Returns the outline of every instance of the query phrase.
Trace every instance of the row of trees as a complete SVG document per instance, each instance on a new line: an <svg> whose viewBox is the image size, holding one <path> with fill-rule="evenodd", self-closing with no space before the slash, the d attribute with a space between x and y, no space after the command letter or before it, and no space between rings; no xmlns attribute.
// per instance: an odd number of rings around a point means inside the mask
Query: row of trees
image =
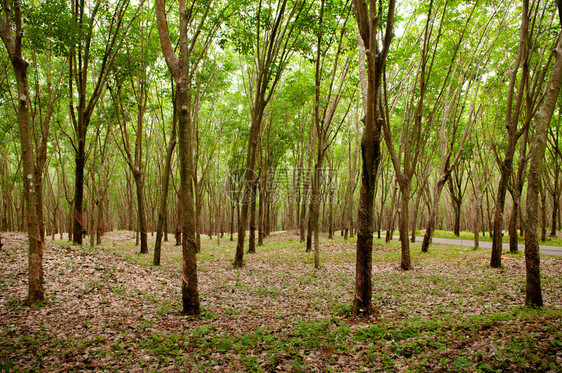
<svg viewBox="0 0 562 373"><path fill-rule="evenodd" d="M184 254L182 293L185 314L199 314L196 254L203 231L218 238L238 232L234 266L243 267L246 242L252 254L272 229L298 229L307 251L313 251L315 268L322 266L318 232L340 230L345 237L357 234L355 313L372 312L371 276L373 232L385 229L390 239L397 219L401 245L401 268L411 269L410 244L418 228L426 229L421 249L427 252L436 227L472 228L477 248L479 232L493 236L491 267L501 267L501 236L507 227L512 251L517 251L517 228L525 235L528 270L528 304L541 305L537 228L542 224L544 241L548 226L554 236L560 224L560 106L558 101L560 24L557 3L524 0L520 3L451 0L413 1L403 4L340 0L180 1L176 4L97 0L49 0L32 4L3 0L0 33L3 41L0 115L2 230L27 229L30 240L29 302L43 299L42 250L45 234L72 232L72 241L80 245L86 232L92 245L101 243L103 232L116 228L137 230L141 253L148 253L147 233L156 231L154 264L159 265L162 242L173 230ZM444 188L449 202L441 201Z"/></svg>

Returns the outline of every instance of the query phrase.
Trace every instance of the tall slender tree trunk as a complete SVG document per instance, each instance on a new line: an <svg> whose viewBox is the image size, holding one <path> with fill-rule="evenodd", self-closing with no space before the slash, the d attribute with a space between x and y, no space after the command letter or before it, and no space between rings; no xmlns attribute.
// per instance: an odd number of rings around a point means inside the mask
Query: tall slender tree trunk
<svg viewBox="0 0 562 373"><path fill-rule="evenodd" d="M178 121L178 152L180 167L180 186L178 210L182 212L183 224L182 253L182 279L181 284L183 313L187 315L198 315L200 311L200 302L198 288L198 280L196 250L196 234L193 187L193 149L192 144L193 124L191 120L191 97L190 92L191 88L190 53L191 55L190 45L194 44L196 40L188 40L188 9L185 0L179 0L179 57L175 52L171 42L166 17L165 5L164 0L155 0L155 10L161 47L169 70L176 82L176 109Z"/></svg>
<svg viewBox="0 0 562 373"><path fill-rule="evenodd" d="M183 267L182 296L183 310L184 314L195 315L200 313L200 305L198 287L198 281L196 255L197 249L195 233L196 232L192 177L193 173L193 158L192 139L189 104L190 102L190 83L181 81L177 85L178 103L179 108L178 119L178 149L180 161L180 176L181 182L180 191L180 195L183 223L182 247Z"/></svg>
<svg viewBox="0 0 562 373"><path fill-rule="evenodd" d="M395 1L389 0L387 11L386 27L380 51L377 38L379 25L376 18L369 15L378 14L376 2L368 3L357 0L352 2L359 31L359 48L360 72L363 89L363 100L365 111L365 126L362 137L361 144L362 165L361 172L361 185L358 210L357 227L356 270L355 290L352 311L356 314L367 314L375 312L372 300L372 255L373 243L374 195L377 173L380 162L380 154L381 132L385 118L382 109L382 87L384 67L393 35Z"/></svg>
<svg viewBox="0 0 562 373"><path fill-rule="evenodd" d="M37 177L37 170L34 161L34 151L32 143L32 131L30 127L29 109L31 101L27 76L28 63L22 56L22 24L21 9L19 1L15 0L13 12L8 1L4 2L3 9L6 20L0 15L0 34L9 56L16 78L18 95L17 102L17 118L22 155L24 197L26 213L26 224L29 245L28 256L28 292L27 303L34 304L44 299L43 273L43 242L41 230L42 210L39 205L39 197L37 193L37 188L41 188L41 184ZM15 33L12 27L12 22L15 22Z"/></svg>
<svg viewBox="0 0 562 373"><path fill-rule="evenodd" d="M520 207L519 204L520 200L520 196L518 191L514 189L513 198L513 204L508 228L509 236L509 249L511 253L518 253L518 244L517 223L519 215L518 211Z"/></svg>
<svg viewBox="0 0 562 373"><path fill-rule="evenodd" d="M203 201L203 187L197 179L197 175L195 175L194 180L194 184L195 192L194 192L196 199L195 211L196 217L196 238L197 252L200 252L201 242L202 219Z"/></svg>
<svg viewBox="0 0 562 373"><path fill-rule="evenodd" d="M547 207L546 198L546 191L544 187L544 182L541 177L541 182L539 185L539 189L541 200L541 212L542 210L541 221L542 231L541 240L542 242L546 242L547 237L547 215L546 211Z"/></svg>
<svg viewBox="0 0 562 373"><path fill-rule="evenodd" d="M320 254L319 241L320 199L321 201L320 188L321 173L322 171L324 154L319 150L314 170L311 193L309 224L309 234L314 241L314 265L315 269L320 269ZM318 145L320 149L323 149L323 143L320 137ZM307 250L308 252L308 245Z"/></svg>
<svg viewBox="0 0 562 373"><path fill-rule="evenodd" d="M414 206L413 218L412 219L411 242L414 243L416 242L416 232L418 215L420 200L421 200L421 196L423 192L421 187L416 197L415 203Z"/></svg>
<svg viewBox="0 0 562 373"><path fill-rule="evenodd" d="M79 138L78 141L78 145L75 160L76 169L75 170L75 181L74 204L73 234L73 242L77 244L82 244L83 224L83 203L84 181L85 151L85 139Z"/></svg>
<svg viewBox="0 0 562 373"><path fill-rule="evenodd" d="M473 227L474 243L473 248L478 250L479 246L479 242L480 222L481 210L482 202L482 198L481 194L476 196L475 195L474 208L474 220Z"/></svg>
<svg viewBox="0 0 562 373"><path fill-rule="evenodd" d="M236 206L233 202L231 206L230 221L230 241L233 241L234 227L234 212L236 208Z"/></svg>
<svg viewBox="0 0 562 373"><path fill-rule="evenodd" d="M265 185L264 185L260 193L259 200L258 220L258 246L263 246L264 234L265 236L264 229L264 205L266 198L264 198L265 190Z"/></svg>
<svg viewBox="0 0 562 373"><path fill-rule="evenodd" d="M333 210L334 192L332 188L331 187L329 192L328 209L328 239L333 239L334 232L333 215Z"/></svg>
<svg viewBox="0 0 562 373"><path fill-rule="evenodd" d="M155 245L153 263L156 266L160 265L161 259L162 233L164 225L166 225L167 205L169 184L171 169L171 162L176 142L176 111L174 108L174 117L171 137L167 146L164 172L163 174L161 202L160 208L158 214L157 228Z"/></svg>
<svg viewBox="0 0 562 373"><path fill-rule="evenodd" d="M317 136L317 132L314 130L310 144L310 149L308 161L308 166L306 170L300 170L302 175L298 176L303 180L303 190L301 196L300 231L300 238L301 242L306 242L306 252L311 252L312 248L310 233L310 206L310 202L312 199L312 181L313 175L311 174L313 155L314 157L314 150L316 146Z"/></svg>
<svg viewBox="0 0 562 373"><path fill-rule="evenodd" d="M144 196L143 189L143 183L144 185L142 174L139 172L138 174L134 175L138 208L138 224L140 236L140 254L148 254L147 235L147 228L145 206Z"/></svg>
<svg viewBox="0 0 562 373"><path fill-rule="evenodd" d="M517 142L519 138L523 133L517 130L524 89L528 79L528 51L527 46L529 42L528 27L529 29L529 7L528 0L524 0L523 5L522 18L521 22L518 54L512 69L509 83L506 114L506 124L508 135L508 141L504 159L500 166L500 178L497 191L493 224L493 233L492 250L490 264L492 268L501 268L503 219L505 204L505 200L508 180L512 173L514 155ZM514 100L515 90L515 84L521 64L523 66L520 79L517 96Z"/></svg>
<svg viewBox="0 0 562 373"><path fill-rule="evenodd" d="M399 229L401 245L401 268L404 270L409 270L412 268L410 255L409 244L409 197L411 185L411 180L407 179L400 182L400 206L399 225Z"/></svg>
<svg viewBox="0 0 562 373"><path fill-rule="evenodd" d="M387 243L391 241L393 237L393 234L395 222L395 218L397 213L396 202L396 198L398 190L398 187L395 187L393 193L391 200L391 203L388 209L388 213L387 230L385 240Z"/></svg>
<svg viewBox="0 0 562 373"><path fill-rule="evenodd" d="M243 258L244 252L244 242L246 233L246 229L249 222L249 211L253 200L255 200L256 184L257 182L254 171L256 158L256 152L258 137L259 127L261 124L261 115L259 115L259 121L257 117L253 120L252 127L250 134L245 172L244 173L244 178L245 182L243 194L243 198L238 224L238 229L237 246L235 255L235 259L233 264L235 268L240 268L244 266L244 262Z"/></svg>
<svg viewBox="0 0 562 373"><path fill-rule="evenodd" d="M527 204L527 224L525 238L526 282L526 297L525 302L527 306L541 307L543 303L540 276L540 264L539 247L537 234L538 222L538 213L541 173L546 145L549 126L556 104L562 81L562 39L560 35L555 49L555 61L549 83L545 94L545 98L535 118L535 134L531 148L531 156L528 179ZM562 23L562 3L558 2L559 19Z"/></svg>
<svg viewBox="0 0 562 373"><path fill-rule="evenodd" d="M98 200L98 212L96 230L96 243L99 245L103 244L102 243L103 228L104 220L104 216L103 212L104 206L104 196Z"/></svg>
<svg viewBox="0 0 562 373"><path fill-rule="evenodd" d="M428 252L428 248L431 242L435 226L440 196L444 186L448 179L447 175L441 175L434 189L433 198L433 203L431 207L431 211L428 220L428 224L425 232L424 237L421 248L421 252Z"/></svg>
<svg viewBox="0 0 562 373"><path fill-rule="evenodd" d="M460 202L456 201L454 201L454 227L453 232L456 237L460 237L460 226L461 210L461 206Z"/></svg>
<svg viewBox="0 0 562 373"><path fill-rule="evenodd" d="M249 229L249 233L248 252L250 253L254 253L256 252L255 248L256 242L256 201L257 197L254 197L250 204L250 208Z"/></svg>
<svg viewBox="0 0 562 373"><path fill-rule="evenodd" d="M515 150L515 142L509 142L506 152L505 158L500 167L500 178L496 198L496 208L494 213L493 228L493 243L491 260L490 265L493 268L497 268L501 267L502 240L503 234L503 213L505 206L505 201L508 179L512 172L512 166L513 154Z"/></svg>
<svg viewBox="0 0 562 373"><path fill-rule="evenodd" d="M551 229L550 236L552 237L556 237L557 231L557 218L559 214L559 202L560 196L559 177L560 169L558 164L555 169L554 174L552 200L553 200L552 207ZM558 153L556 153L555 158L555 162L559 162Z"/></svg>
<svg viewBox="0 0 562 373"><path fill-rule="evenodd" d="M520 158L516 176L515 177L514 184L511 192L513 204L508 228L509 236L509 247L511 253L518 253L518 245L517 222L522 217L520 213L520 204L521 196L525 179L526 167L527 160L526 157L527 150L528 126L520 145ZM531 116L532 109L528 108L526 114L527 118Z"/></svg>

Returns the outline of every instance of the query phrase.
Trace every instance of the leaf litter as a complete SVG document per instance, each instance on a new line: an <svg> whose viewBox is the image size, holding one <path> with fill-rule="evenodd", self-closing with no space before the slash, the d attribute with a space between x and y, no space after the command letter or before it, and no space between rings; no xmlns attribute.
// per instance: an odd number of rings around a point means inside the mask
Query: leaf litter
<svg viewBox="0 0 562 373"><path fill-rule="evenodd" d="M379 315L369 318L354 318L349 314L354 287L355 243L341 240L321 239L322 270L313 270L313 255L304 252L304 246L292 232L270 236L256 254L246 254L244 269L233 269L234 242L202 239L202 252L198 257L202 315L198 319L181 315L181 249L165 242L161 267L150 266L152 256L138 254L134 232L120 231L105 234L102 246L73 246L64 240L46 241L44 256L46 303L40 307L31 308L24 305L27 282L27 240L23 233L3 233L4 246L0 252L0 364L10 363L15 371L33 370L64 371L83 369L118 371L302 371L472 371L519 370L560 371L562 367L562 262L561 258L541 257L543 291L546 309L539 311L524 308L525 265L523 255L504 254L503 269L497 270L488 267L489 252L434 244L429 254L419 254L419 245L412 244L413 271L399 271L399 248L391 245L376 245L373 254L373 298Z"/></svg>

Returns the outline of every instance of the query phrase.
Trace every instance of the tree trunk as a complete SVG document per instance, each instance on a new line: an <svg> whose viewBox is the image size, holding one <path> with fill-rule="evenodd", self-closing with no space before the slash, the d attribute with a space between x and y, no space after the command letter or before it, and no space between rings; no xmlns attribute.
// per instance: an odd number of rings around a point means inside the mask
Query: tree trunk
<svg viewBox="0 0 562 373"><path fill-rule="evenodd" d="M254 176L255 172L253 170L255 166L255 145L251 145L256 142L252 140L253 136L252 135L253 131L251 131L247 159L247 167L244 173L244 177L246 184L242 187L245 188L243 199L240 203L242 204L238 222L238 229L237 246L233 266L236 268L240 268L244 266L243 256L244 254L244 243L246 231L248 223L249 208L255 196L255 190L254 185L256 181Z"/></svg>
<svg viewBox="0 0 562 373"><path fill-rule="evenodd" d="M445 183L447 179L446 175L441 175L434 189L433 202L430 213L426 230L422 244L421 251L424 252L428 252L428 248L432 240L433 232L434 232L439 202L441 193Z"/></svg>
<svg viewBox="0 0 562 373"><path fill-rule="evenodd" d="M180 177L181 181L180 192L180 197L183 222L182 253L183 261L182 295L183 313L189 315L196 315L200 313L200 303L199 298L196 254L197 248L195 238L195 217L192 181L193 169L193 153L191 137L190 109L189 111L190 96L189 92L190 88L189 83L183 81L178 83L177 88L179 110L178 115L178 150L180 162Z"/></svg>
<svg viewBox="0 0 562 373"><path fill-rule="evenodd" d="M556 237L557 233L557 219L559 207L559 204L557 200L559 196L560 193L557 193L558 180L555 177L554 184L555 192L553 195L553 202L552 206L553 206L552 210L551 229L550 236L552 237Z"/></svg>
<svg viewBox="0 0 562 373"><path fill-rule="evenodd" d="M309 212L307 221L306 240L306 251L307 253L312 252L312 241L313 237L312 230L312 222L311 218L312 214L312 210L313 206L311 201L308 205L309 207ZM312 191L310 198L312 202Z"/></svg>
<svg viewBox="0 0 562 373"><path fill-rule="evenodd" d="M333 206L334 192L332 188L330 187L329 196L329 200L328 227L328 239L333 239L334 230L333 221Z"/></svg>
<svg viewBox="0 0 562 373"><path fill-rule="evenodd" d="M551 77L545 94L545 98L535 118L535 134L531 150L531 156L528 179L527 204L527 222L525 238L526 282L526 297L525 302L527 306L540 307L543 305L540 276L540 264L539 247L537 234L538 222L538 203L539 197L542 165L543 164L549 125L555 108L562 81L562 40L559 36L555 51L555 62L553 68ZM559 1L559 14L562 14L561 5Z"/></svg>
<svg viewBox="0 0 562 373"><path fill-rule="evenodd" d="M411 242L414 243L416 242L416 236L417 220L419 208L420 200L421 200L421 196L423 193L423 191L421 187L416 197L416 200L414 205L414 209L412 221Z"/></svg>
<svg viewBox="0 0 562 373"><path fill-rule="evenodd" d="M480 222L481 211L482 199L482 195L480 194L476 196L475 197L474 219L473 230L474 240L474 244L473 248L478 250L479 246L479 242Z"/></svg>
<svg viewBox="0 0 562 373"><path fill-rule="evenodd" d="M361 172L361 184L358 211L356 257L356 276L354 298L352 309L353 314L369 314L374 312L374 306L372 302L372 255L373 243L374 195L377 173L380 162L380 150L381 134L384 118L381 90L386 59L393 34L395 0L390 0L387 9L386 28L381 51L377 37L379 31L376 17L370 17L369 14L378 14L375 3L368 4L357 0L353 0L353 6L359 30L359 55L361 84L366 89L362 89L365 112L365 125L361 142L362 165Z"/></svg>
<svg viewBox="0 0 562 373"><path fill-rule="evenodd" d="M271 209L272 203L271 203L266 200L266 204L265 206L266 210L265 215L265 235L268 236L270 235L271 231Z"/></svg>
<svg viewBox="0 0 562 373"><path fill-rule="evenodd" d="M305 242L306 238L306 225L308 220L306 219L307 201L308 181L304 181L303 190L300 196L300 200L301 204L300 209L299 222L300 242ZM301 173L304 171L300 169Z"/></svg>
<svg viewBox="0 0 562 373"><path fill-rule="evenodd" d="M394 226L395 224L395 219L397 211L395 204L396 204L396 199L398 188L396 187L395 186L394 191L391 200L391 205L389 208L388 213L388 222L387 231L385 239L386 244L387 243L391 241L393 237Z"/></svg>
<svg viewBox="0 0 562 373"><path fill-rule="evenodd" d="M74 205L73 234L73 242L77 244L82 244L83 222L83 203L84 181L85 150L85 139L79 138L75 161L76 166L75 173L75 182Z"/></svg>
<svg viewBox="0 0 562 373"><path fill-rule="evenodd" d="M506 125L508 137L508 141L504 159L500 166L500 178L497 191L493 224L493 233L492 250L490 264L492 268L501 268L502 241L503 219L506 192L508 180L512 173L514 155L517 142L519 138L523 133L517 130L522 100L527 82L528 74L528 52L527 47L530 42L528 33L529 23L529 7L528 0L523 0L523 7L520 31L519 45L517 57L511 71L508 93L506 113ZM514 105L515 83L518 75L520 75L519 87ZM518 74L521 65L523 66L521 74Z"/></svg>
<svg viewBox="0 0 562 373"><path fill-rule="evenodd" d="M29 246L28 255L28 294L27 303L35 304L44 300L43 273L43 242L41 232L42 210L38 204L37 188L41 188L40 179L38 180L37 170L34 161L34 151L32 143L32 131L30 127L29 109L30 101L27 73L28 63L22 56L22 27L21 10L19 1L14 0L14 15L8 2L4 2L4 12L6 16L6 21L0 14L0 36L4 43L14 70L17 84L18 95L17 104L17 119L22 153L24 198L25 196L26 222ZM15 22L15 36L12 28L12 22Z"/></svg>
<svg viewBox="0 0 562 373"><path fill-rule="evenodd" d="M259 246L263 246L264 234L264 204L266 199L264 198L265 190L264 191L265 187L264 185L263 187L260 194L259 199L258 222L258 241L257 245Z"/></svg>
<svg viewBox="0 0 562 373"><path fill-rule="evenodd" d="M518 253L518 241L517 224L519 208L519 198L520 200L519 192L515 189L512 196L513 204L508 228L509 234L509 247L511 253Z"/></svg>
<svg viewBox="0 0 562 373"><path fill-rule="evenodd" d="M401 245L401 268L404 270L408 270L412 269L409 246L409 196L411 184L411 180L407 179L400 182L400 193L401 205L399 217L399 229Z"/></svg>
<svg viewBox="0 0 562 373"><path fill-rule="evenodd" d="M193 188L193 157L192 136L193 128L190 115L191 98L190 93L191 88L190 59L190 43L194 44L196 40L188 41L187 7L185 1L180 1L179 50L179 57L175 52L171 42L166 17L164 0L155 0L155 10L161 47L168 67L176 83L176 110L178 121L178 152L180 167L180 189L178 210L182 212L183 224L182 253L182 297L183 313L189 315L198 315L200 311L200 302L198 288L198 279L196 253L197 249L195 238L196 233Z"/></svg>
<svg viewBox="0 0 562 373"><path fill-rule="evenodd" d="M254 197L250 204L250 210L249 229L249 233L248 252L250 253L254 253L256 252L255 248L256 242L255 235L256 237L256 197Z"/></svg>
<svg viewBox="0 0 562 373"><path fill-rule="evenodd" d="M546 191L544 187L544 182L541 178L541 183L539 184L539 188L541 200L541 205L542 217L541 221L542 229L541 241L546 243L547 235L547 215L546 210L547 206L546 201Z"/></svg>
<svg viewBox="0 0 562 373"><path fill-rule="evenodd" d="M209 221L208 234L210 240L212 240L212 237L214 233L213 230L213 224L212 220L213 216L212 205L212 201L214 197L211 193L211 189L212 189L211 185L209 185L208 190L208 217ZM198 252L200 252L200 243L199 245Z"/></svg>
<svg viewBox="0 0 562 373"><path fill-rule="evenodd" d="M174 108L174 115L173 126L170 140L167 146L164 171L163 176L162 186L161 205L158 213L158 217L156 239L154 253L153 264L156 266L160 265L161 259L161 251L163 227L166 223L168 193L169 187L169 182L171 170L171 162L176 142L176 111Z"/></svg>
<svg viewBox="0 0 562 373"><path fill-rule="evenodd" d="M515 144L511 141L507 149L505 158L500 168L501 172L496 199L496 209L494 214L493 227L493 231L492 252L490 266L493 268L500 268L501 266L502 243L503 229L503 213L505 205L505 200L507 188L507 181L512 171L512 165L513 155L515 148Z"/></svg>
<svg viewBox="0 0 562 373"><path fill-rule="evenodd" d="M230 222L230 241L233 241L234 227L234 212L236 208L236 205L233 203L231 207Z"/></svg>
<svg viewBox="0 0 562 373"><path fill-rule="evenodd" d="M104 203L103 202L104 198L103 197L99 199L98 204L98 213L96 231L96 242L98 245L102 245L102 241L104 217L103 211L104 207Z"/></svg>
<svg viewBox="0 0 562 373"><path fill-rule="evenodd" d="M362 155L362 180L359 199L357 227L356 281L355 282L355 292L353 306L353 311L355 314L364 313L371 313L375 310L372 301L372 277L373 221L373 207L374 193L376 178L376 173L380 160L380 128L369 128L368 132L366 127L361 143Z"/></svg>
<svg viewBox="0 0 562 373"><path fill-rule="evenodd" d="M203 188L201 184L198 180L195 174L194 181L194 185L196 201L195 208L196 220L196 238L197 252L200 252L201 242L202 219L203 195Z"/></svg>
<svg viewBox="0 0 562 373"><path fill-rule="evenodd" d="M309 228L309 235L307 238L307 244L309 237L314 239L314 265L315 269L320 269L319 228L319 222L320 202L321 198L320 191L320 185L324 154L322 150L318 152L314 170L311 193L310 205ZM319 143L318 145L319 149L323 149L324 145L321 137L319 137ZM308 245L307 246L307 252L309 252Z"/></svg>
<svg viewBox="0 0 562 373"><path fill-rule="evenodd" d="M141 175L140 171L134 175L136 187L136 192L138 208L138 221L140 236L140 254L148 254L147 237L147 230L146 221L145 204L144 199L142 174Z"/></svg>
<svg viewBox="0 0 562 373"><path fill-rule="evenodd" d="M460 237L460 225L461 209L461 205L455 201L454 204L454 228L453 232L456 237Z"/></svg>

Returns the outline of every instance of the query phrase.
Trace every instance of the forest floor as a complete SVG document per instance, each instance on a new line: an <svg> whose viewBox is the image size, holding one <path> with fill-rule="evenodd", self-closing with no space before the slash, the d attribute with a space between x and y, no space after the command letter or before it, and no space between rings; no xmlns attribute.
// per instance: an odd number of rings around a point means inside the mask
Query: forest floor
<svg viewBox="0 0 562 373"><path fill-rule="evenodd" d="M257 247L257 254L245 255L246 265L244 269L232 269L235 244L224 238L218 247L217 241L202 237L202 253L198 254L199 276L202 313L200 318L182 317L180 292L181 250L171 243L165 243L161 268L152 266L152 255L139 255L132 232L114 232L105 234L103 244L94 248L70 245L67 241L48 241L44 252L46 301L41 307L31 308L25 305L27 274L26 238L24 234L2 233L4 246L0 251L0 367L21 371L105 370L110 371L331 371L335 372L376 371L562 371L562 258L541 257L543 292L546 308L538 310L524 308L525 267L523 254L504 254L502 270L489 268L489 251L435 244L423 255L418 244L411 244L413 271L399 270L400 252L398 242L376 246L373 255L373 296L380 315L368 319L351 317L349 313L354 288L355 242L340 239L321 239L322 270L313 270L313 254L306 254L297 236L289 232L268 237L264 247Z"/></svg>

